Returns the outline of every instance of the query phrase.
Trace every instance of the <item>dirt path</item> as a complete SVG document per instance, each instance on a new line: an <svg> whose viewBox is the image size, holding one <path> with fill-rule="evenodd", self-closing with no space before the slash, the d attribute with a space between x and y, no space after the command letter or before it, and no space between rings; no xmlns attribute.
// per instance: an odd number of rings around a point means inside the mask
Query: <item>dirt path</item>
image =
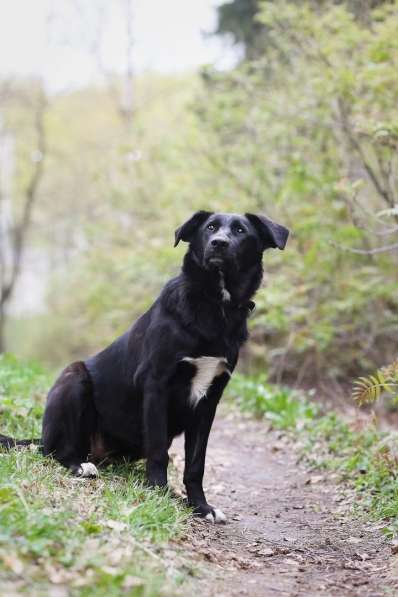
<svg viewBox="0 0 398 597"><path fill-rule="evenodd" d="M341 488L334 485L331 479L309 471L297 463L297 454L292 446L282 437L274 432L268 432L263 424L228 416L215 421L209 444L206 473L207 495L210 503L224 511L228 518L227 525L213 525L200 521L194 522L184 547L191 550L193 559L200 562L201 577L193 581L194 591L202 597L247 595L251 597L286 596L373 596L398 594L398 589L392 579L393 558L389 547L375 526L353 520ZM173 446L174 460L178 469L182 468L182 441Z"/></svg>

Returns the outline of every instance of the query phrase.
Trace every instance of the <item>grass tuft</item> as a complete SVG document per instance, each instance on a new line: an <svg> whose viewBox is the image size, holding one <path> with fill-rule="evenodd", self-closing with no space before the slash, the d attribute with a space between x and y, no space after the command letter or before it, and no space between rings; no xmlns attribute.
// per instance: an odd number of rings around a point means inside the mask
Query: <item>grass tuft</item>
<svg viewBox="0 0 398 597"><path fill-rule="evenodd" d="M283 429L291 429L302 426L308 420L313 419L317 411L315 405L311 403L303 397L302 393L296 392L288 388L274 385L267 383L265 375L261 375L254 377L250 377L235 373L228 387L228 395L236 400L239 407L242 411L251 413L258 418L264 418L271 422L276 428Z"/></svg>

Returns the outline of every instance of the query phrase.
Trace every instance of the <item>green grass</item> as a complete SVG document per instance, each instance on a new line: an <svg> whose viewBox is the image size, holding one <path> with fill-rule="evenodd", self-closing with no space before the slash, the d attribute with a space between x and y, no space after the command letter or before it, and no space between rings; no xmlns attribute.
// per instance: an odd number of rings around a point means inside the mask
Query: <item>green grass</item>
<svg viewBox="0 0 398 597"><path fill-rule="evenodd" d="M143 484L143 464L114 466L103 470L99 479L88 481L74 479L58 464L29 449L0 452L0 593L47 595L53 586L67 587L70 595L122 595L152 596L176 593L178 585L189 570L181 555L176 552L174 564L163 556L164 544L182 534L189 512L180 502L166 493L147 489ZM13 433L19 437L40 436L40 422L46 391L50 384L49 376L36 365L21 365L14 357L4 356L0 358L0 390L1 432Z"/></svg>
<svg viewBox="0 0 398 597"><path fill-rule="evenodd" d="M291 429L298 426L302 426L306 421L313 419L317 411L315 405L304 399L301 393L279 386L268 384L264 375L249 377L235 373L228 387L228 395L232 397L238 405L241 410L252 414L258 418L263 418L269 421L278 429Z"/></svg>
<svg viewBox="0 0 398 597"><path fill-rule="evenodd" d="M247 377L238 375L231 380L229 395L238 403L239 409L270 421L274 428L288 431L295 439L299 439L304 455L311 465L339 473L340 479L351 486L356 492L355 508L356 512L385 523L384 532L390 536L396 536L398 532L398 434L394 432L387 433L379 430L372 423L359 430L354 428L336 412L321 415L320 409L301 393L266 383L265 377Z"/></svg>
<svg viewBox="0 0 398 597"><path fill-rule="evenodd" d="M38 365L34 363L27 363L21 364L13 355L3 354L0 357L0 410L1 424L0 433L8 434L18 437L40 437L41 429L41 418L46 393L55 379L51 376Z"/></svg>
<svg viewBox="0 0 398 597"><path fill-rule="evenodd" d="M169 541L182 533L189 512L179 501L164 493L145 488L142 464L113 466L102 471L99 479L88 481L75 480L60 465L30 449L0 452L0 593L47 595L53 587L66 587L71 596L101 596L124 595L139 596L176 595L179 585L192 570L177 549L171 552ZM386 533L393 537L398 531L398 440L396 434L381 432L371 425L359 430L352 429L349 423L336 413L320 415L320 409L301 393L269 384L264 377L252 378L235 374L228 389L229 397L244 411L266 420L274 427L283 430L299 440L307 460L313 465L338 472L342 480L354 488L357 496L356 507L359 512L384 523ZM21 364L12 356L2 356L0 360L0 431L21 437L39 437L41 417L46 393L54 378L35 364Z"/></svg>
<svg viewBox="0 0 398 597"><path fill-rule="evenodd" d="M355 489L357 496L354 510L369 515L372 519L385 522L384 532L391 537L398 535L398 437L396 432L381 432L372 423L359 431L351 428L348 422L344 421L334 412L313 421L311 425L305 430L305 453L308 459L312 464L338 472L342 480L349 484Z"/></svg>

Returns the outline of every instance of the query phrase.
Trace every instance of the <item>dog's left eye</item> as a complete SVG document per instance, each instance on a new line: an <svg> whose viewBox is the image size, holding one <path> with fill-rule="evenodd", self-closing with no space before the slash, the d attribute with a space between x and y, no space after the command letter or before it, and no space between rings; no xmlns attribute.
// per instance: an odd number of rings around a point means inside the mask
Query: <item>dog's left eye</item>
<svg viewBox="0 0 398 597"><path fill-rule="evenodd" d="M239 227L235 230L237 230L237 233L241 234L245 233L245 230L241 227Z"/></svg>

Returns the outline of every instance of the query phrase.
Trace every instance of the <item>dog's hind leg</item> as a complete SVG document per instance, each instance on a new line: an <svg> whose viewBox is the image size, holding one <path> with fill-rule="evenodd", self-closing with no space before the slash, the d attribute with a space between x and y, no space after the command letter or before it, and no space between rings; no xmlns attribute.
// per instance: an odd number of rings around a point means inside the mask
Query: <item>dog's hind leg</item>
<svg viewBox="0 0 398 597"><path fill-rule="evenodd" d="M77 362L72 364L63 371L49 392L43 420L43 431L42 435L44 455L50 455L71 471L73 475L80 477L94 477L98 475L97 467L87 460L90 448L90 440L96 429L96 414L93 399L93 388L90 376L83 362Z"/></svg>

